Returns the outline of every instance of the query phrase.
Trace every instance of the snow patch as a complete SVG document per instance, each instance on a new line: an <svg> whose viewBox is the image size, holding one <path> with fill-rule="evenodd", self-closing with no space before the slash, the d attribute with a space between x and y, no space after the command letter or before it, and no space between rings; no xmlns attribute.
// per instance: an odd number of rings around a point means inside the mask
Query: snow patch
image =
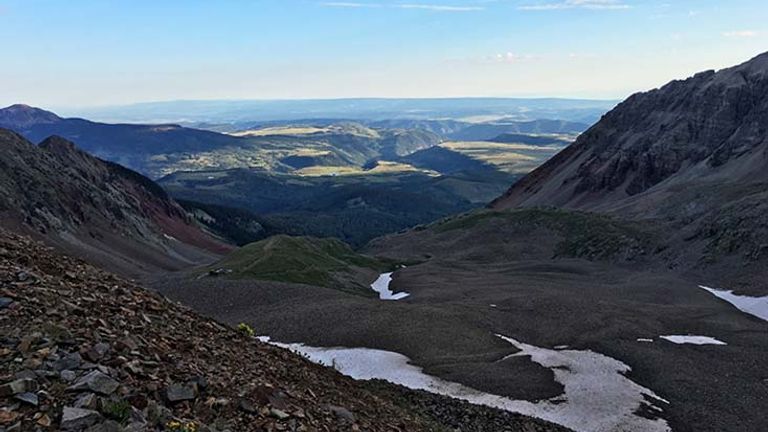
<svg viewBox="0 0 768 432"><path fill-rule="evenodd" d="M639 338L638 337L637 342L649 343L653 343L654 341L654 339L648 338Z"/></svg>
<svg viewBox="0 0 768 432"><path fill-rule="evenodd" d="M730 303L741 311L755 316L768 322L768 296L762 297L754 297L738 295L734 294L732 290L719 290L700 285L699 287L709 292L717 297Z"/></svg>
<svg viewBox="0 0 768 432"><path fill-rule="evenodd" d="M508 337L496 335L521 351L506 357L530 356L531 360L553 370L556 380L564 385L565 393L550 400L535 402L516 400L483 392L461 384L444 380L425 374L422 369L411 364L409 358L399 353L365 348L321 348L297 344L276 343L263 336L259 339L304 355L314 362L335 368L341 373L360 380L381 379L413 389L421 390L543 419L565 426L579 432L606 432L620 430L626 432L667 432L671 430L666 421L660 418L650 419L635 414L640 407L647 407L661 413L661 407L647 403L647 399L669 404L650 390L637 384L626 377L631 367L617 360L592 351L564 350L557 351L525 344Z"/></svg>
<svg viewBox="0 0 768 432"><path fill-rule="evenodd" d="M660 338L671 342L677 344L684 344L707 345L727 345L726 343L712 337L706 336L682 335L670 335L666 336L660 336Z"/></svg>
<svg viewBox="0 0 768 432"><path fill-rule="evenodd" d="M393 272L383 273L371 284L371 288L375 291L379 293L379 298L382 300L399 300L408 297L410 294L406 292L395 293L391 291L389 287L392 280L392 276Z"/></svg>

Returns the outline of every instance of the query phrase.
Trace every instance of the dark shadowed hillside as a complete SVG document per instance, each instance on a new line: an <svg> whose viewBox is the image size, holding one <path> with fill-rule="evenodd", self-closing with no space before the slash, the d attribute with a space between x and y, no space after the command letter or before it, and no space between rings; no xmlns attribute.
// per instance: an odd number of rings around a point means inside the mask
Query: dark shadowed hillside
<svg viewBox="0 0 768 432"><path fill-rule="evenodd" d="M152 269L176 269L209 260L211 254L225 252L228 248L200 230L187 217L186 213L157 184L137 173L110 162L105 162L77 149L74 144L59 137L51 137L36 146L13 132L0 129L0 209L3 213L2 225L21 229L74 253L125 273L135 274Z"/></svg>

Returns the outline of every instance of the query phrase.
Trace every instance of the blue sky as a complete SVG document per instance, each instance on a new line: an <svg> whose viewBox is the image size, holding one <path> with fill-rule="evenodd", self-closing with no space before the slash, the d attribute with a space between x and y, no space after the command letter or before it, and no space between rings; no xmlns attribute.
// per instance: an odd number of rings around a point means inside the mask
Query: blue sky
<svg viewBox="0 0 768 432"><path fill-rule="evenodd" d="M0 0L0 35L3 65L0 69L0 105L21 102L47 107L102 105L177 99L251 99L369 97L540 96L620 98L705 69L716 69L739 63L768 49L768 3L763 0L401 0L352 0L344 1L302 0L150 0Z"/></svg>

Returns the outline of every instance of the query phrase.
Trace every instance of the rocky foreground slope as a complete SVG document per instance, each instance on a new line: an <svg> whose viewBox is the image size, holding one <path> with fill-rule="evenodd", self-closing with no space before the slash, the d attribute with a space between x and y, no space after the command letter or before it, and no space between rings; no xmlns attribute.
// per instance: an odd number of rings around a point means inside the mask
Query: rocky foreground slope
<svg viewBox="0 0 768 432"><path fill-rule="evenodd" d="M152 430L191 431L336 431L438 431L459 429L469 431L565 431L561 428L501 411L483 408L421 392L414 392L383 383L357 382L282 349L260 343L242 330L228 328L112 275L71 258L54 254L50 249L27 238L0 229L0 431L41 430L136 431Z"/></svg>

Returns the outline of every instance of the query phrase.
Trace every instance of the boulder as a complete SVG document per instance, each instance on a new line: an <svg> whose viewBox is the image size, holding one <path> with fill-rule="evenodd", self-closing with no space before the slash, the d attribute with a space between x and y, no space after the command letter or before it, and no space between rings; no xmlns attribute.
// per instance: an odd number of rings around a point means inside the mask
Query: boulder
<svg viewBox="0 0 768 432"><path fill-rule="evenodd" d="M60 426L62 430L81 430L93 425L101 421L103 417L96 411L72 407L64 407Z"/></svg>

